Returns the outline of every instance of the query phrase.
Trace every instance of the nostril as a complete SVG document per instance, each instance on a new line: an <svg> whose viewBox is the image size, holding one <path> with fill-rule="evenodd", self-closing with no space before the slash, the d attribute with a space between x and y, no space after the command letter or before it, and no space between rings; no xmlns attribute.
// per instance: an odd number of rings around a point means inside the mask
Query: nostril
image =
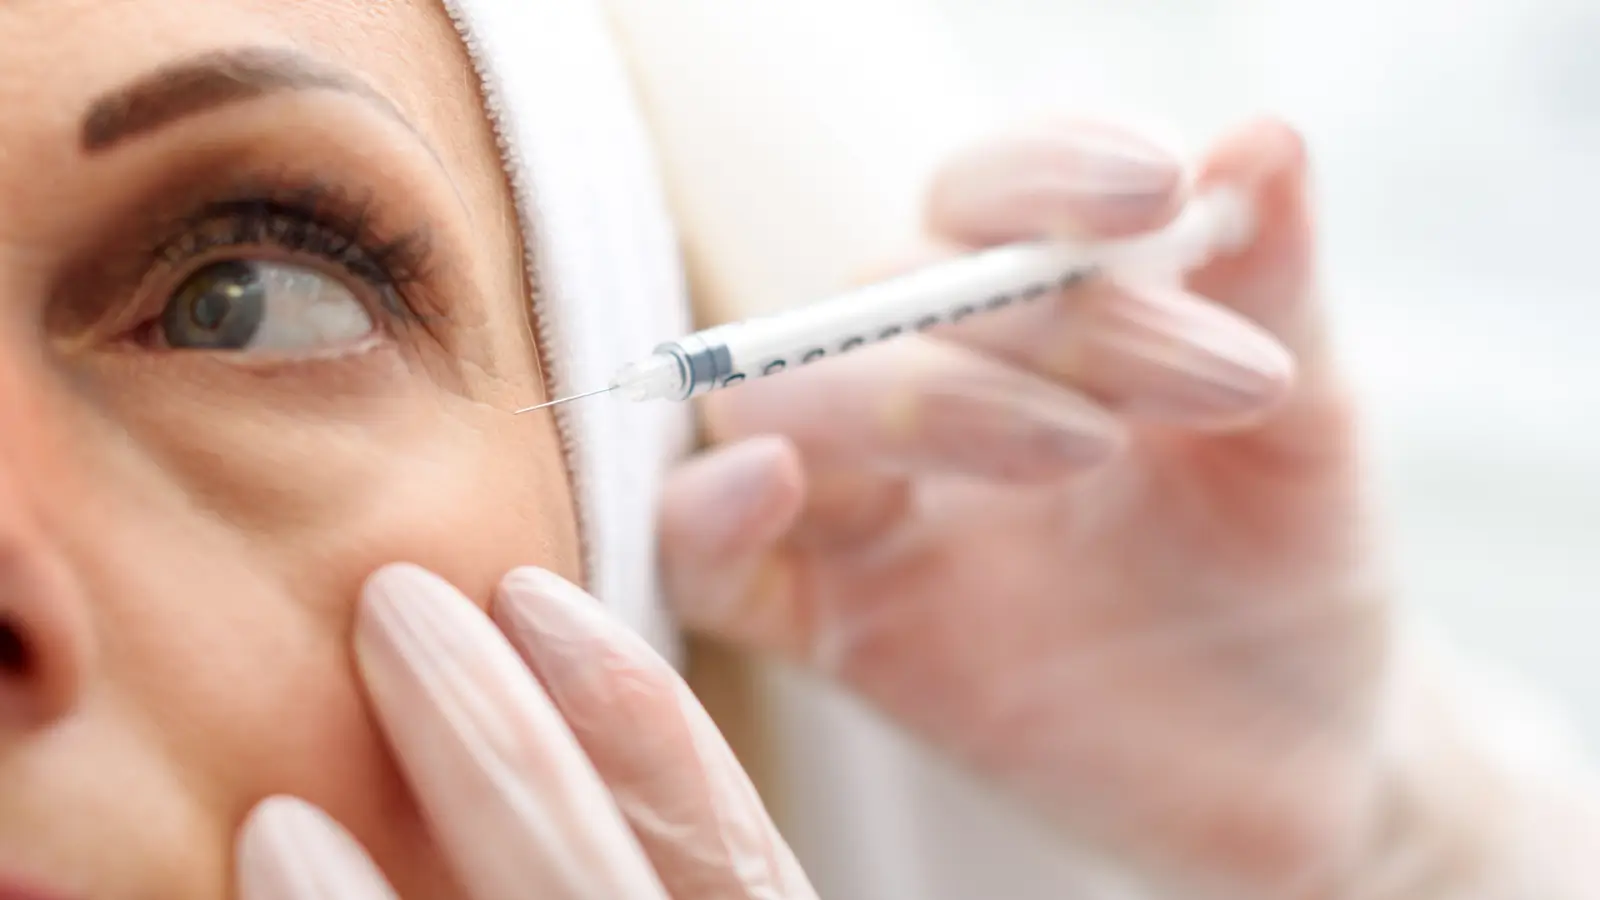
<svg viewBox="0 0 1600 900"><path fill-rule="evenodd" d="M27 678L34 673L36 662L30 642L20 627L4 619L0 619L0 680Z"/></svg>
<svg viewBox="0 0 1600 900"><path fill-rule="evenodd" d="M8 519L12 511L0 496L0 745L7 744L17 732L44 728L72 714L80 698L85 666L92 660L89 624L73 570L60 558L10 539Z"/></svg>

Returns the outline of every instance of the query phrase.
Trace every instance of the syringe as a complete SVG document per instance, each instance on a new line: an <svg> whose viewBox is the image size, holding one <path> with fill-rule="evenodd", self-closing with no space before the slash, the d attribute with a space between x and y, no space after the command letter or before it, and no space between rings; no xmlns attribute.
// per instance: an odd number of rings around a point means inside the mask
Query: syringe
<svg viewBox="0 0 1600 900"><path fill-rule="evenodd" d="M813 305L709 328L657 347L651 355L621 368L607 387L516 410L519 414L613 391L630 400L686 400L697 395L779 373L868 345L1030 301L1102 274L1182 273L1201 265L1218 252L1246 244L1253 229L1248 204L1235 193L1219 189L1196 199L1165 229L1132 238L1094 243L1075 243L1053 240L1005 245L930 266L896 278L849 291Z"/></svg>

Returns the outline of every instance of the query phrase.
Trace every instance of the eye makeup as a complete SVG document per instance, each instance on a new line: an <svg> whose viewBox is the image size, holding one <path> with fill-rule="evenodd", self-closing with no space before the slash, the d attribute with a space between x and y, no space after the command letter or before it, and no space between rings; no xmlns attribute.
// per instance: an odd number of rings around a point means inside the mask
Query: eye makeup
<svg viewBox="0 0 1600 900"><path fill-rule="evenodd" d="M220 180L203 174L194 185L162 190L166 197L154 209L134 213L112 233L119 236L73 269L46 313L50 332L69 336L74 348L157 350L146 338L169 300L186 279L209 266L227 262L269 262L302 266L342 285L365 302L381 330L393 337L420 332L435 341L448 318L441 298L448 293L437 286L441 273L430 224L413 215L401 216L407 203L382 203L375 189L353 188L326 175L303 175L281 168L266 174Z"/></svg>
<svg viewBox="0 0 1600 900"><path fill-rule="evenodd" d="M111 389L133 376L158 381L169 377L222 389L221 378L246 392L270 377L286 403L320 383L373 384L407 370L452 393L468 392L468 373L494 372L496 332L483 329L493 309L479 280L500 274L482 254L471 211L437 153L412 130L339 93L282 94L227 108L98 155L86 167L70 208L76 228L62 228L42 316L45 333L64 365ZM363 308L373 327L357 335ZM174 320L172 306L181 304L183 318ZM256 325L261 339L245 339Z"/></svg>
<svg viewBox="0 0 1600 900"><path fill-rule="evenodd" d="M429 235L424 226L391 238L379 234L372 220L374 200L312 179L280 179L279 185L237 189L231 197L210 202L178 226L176 236L160 241L154 253L169 267L180 268L198 258L232 250L247 251L263 247L316 256L383 292L395 315L421 317L403 295L403 288L424 278L431 258ZM295 189L284 185L302 183L307 186Z"/></svg>
<svg viewBox="0 0 1600 900"><path fill-rule="evenodd" d="M345 282L356 282L372 300L372 314L392 327L425 326L441 314L421 309L420 285L430 274L432 247L427 226L418 226L390 237L374 224L375 199L369 194L357 194L312 178L278 177L271 182L236 187L164 229L150 254L156 266L145 282L151 306L164 292L147 288L179 281L202 268L220 262L272 259L295 262L324 270L329 277ZM145 307L140 314L148 318L152 311Z"/></svg>

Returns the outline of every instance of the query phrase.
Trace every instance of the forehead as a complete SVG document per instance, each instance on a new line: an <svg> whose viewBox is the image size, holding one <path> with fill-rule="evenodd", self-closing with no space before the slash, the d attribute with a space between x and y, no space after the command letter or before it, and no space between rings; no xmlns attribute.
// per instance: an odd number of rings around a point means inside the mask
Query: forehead
<svg viewBox="0 0 1600 900"><path fill-rule="evenodd" d="M461 46L439 0L0 0L0 108L8 112L0 121L0 161L30 149L59 151L61 139L76 140L79 119L86 105L105 92L176 59L215 50L251 46L289 46L346 67L389 99L445 152L481 126L475 86Z"/></svg>

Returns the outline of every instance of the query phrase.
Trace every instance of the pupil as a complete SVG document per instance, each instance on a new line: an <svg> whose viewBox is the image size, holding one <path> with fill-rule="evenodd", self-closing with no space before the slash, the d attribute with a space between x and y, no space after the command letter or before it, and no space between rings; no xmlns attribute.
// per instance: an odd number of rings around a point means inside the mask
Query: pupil
<svg viewBox="0 0 1600 900"><path fill-rule="evenodd" d="M194 303L191 318L194 324L203 330L216 330L225 320L231 298L225 297L216 292L208 292L201 295Z"/></svg>

